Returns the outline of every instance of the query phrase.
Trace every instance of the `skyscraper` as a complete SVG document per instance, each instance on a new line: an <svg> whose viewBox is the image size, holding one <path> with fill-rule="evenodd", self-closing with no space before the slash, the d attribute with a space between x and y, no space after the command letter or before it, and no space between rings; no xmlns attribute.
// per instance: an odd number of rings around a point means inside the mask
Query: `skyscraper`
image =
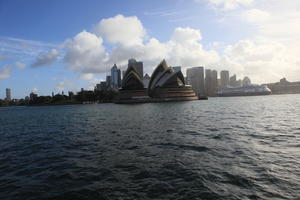
<svg viewBox="0 0 300 200"><path fill-rule="evenodd" d="M211 75L211 96L215 96L218 89L218 72L216 70L212 70Z"/></svg>
<svg viewBox="0 0 300 200"><path fill-rule="evenodd" d="M118 69L116 64L114 64L114 65L111 69L111 86L116 89L120 87L121 85L121 73L120 69Z"/></svg>
<svg viewBox="0 0 300 200"><path fill-rule="evenodd" d="M221 88L225 88L228 87L229 83L229 71L225 70L223 70L223 72L222 70L220 74L221 78Z"/></svg>
<svg viewBox="0 0 300 200"><path fill-rule="evenodd" d="M211 71L210 69L206 69L205 72L205 95L210 96L211 96L211 89L212 83L211 85L212 80L211 82L212 78L211 75Z"/></svg>
<svg viewBox="0 0 300 200"><path fill-rule="evenodd" d="M6 88L6 100L10 101L11 99L11 89L10 88Z"/></svg>
<svg viewBox="0 0 300 200"><path fill-rule="evenodd" d="M232 87L236 87L237 86L236 75L234 75L230 77L230 80L229 85Z"/></svg>
<svg viewBox="0 0 300 200"><path fill-rule="evenodd" d="M196 94L199 96L205 95L204 71L204 68L202 67L194 67L187 69L187 75L186 80L187 84L191 85Z"/></svg>
<svg viewBox="0 0 300 200"><path fill-rule="evenodd" d="M218 75L216 70L214 70L206 69L205 72L205 92L207 96L215 96L216 92L218 88Z"/></svg>
<svg viewBox="0 0 300 200"><path fill-rule="evenodd" d="M139 62L132 58L128 60L128 67L131 65L135 67L136 70L139 74L141 79L142 77L143 79L143 62L140 62L139 60Z"/></svg>
<svg viewBox="0 0 300 200"><path fill-rule="evenodd" d="M106 78L106 88L107 90L111 90L112 89L111 80L111 76L107 75Z"/></svg>
<svg viewBox="0 0 300 200"><path fill-rule="evenodd" d="M118 88L122 87L121 86L121 69L118 69L118 74L117 72L118 76L117 78L118 82Z"/></svg>

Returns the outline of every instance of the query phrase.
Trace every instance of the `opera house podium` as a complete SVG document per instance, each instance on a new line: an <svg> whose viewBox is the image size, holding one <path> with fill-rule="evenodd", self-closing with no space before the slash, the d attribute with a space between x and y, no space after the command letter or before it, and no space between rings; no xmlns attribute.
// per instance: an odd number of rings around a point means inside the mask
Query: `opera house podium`
<svg viewBox="0 0 300 200"><path fill-rule="evenodd" d="M119 96L115 99L115 103L127 104L132 103L141 103L160 102L179 101L183 101L198 100L198 97L189 85L185 85L184 77L181 71L174 72L172 68L168 66L164 59L156 68L152 74L149 83L147 87L144 86L141 75L137 71L134 66L129 66L124 75L122 83L122 87L119 91Z"/></svg>

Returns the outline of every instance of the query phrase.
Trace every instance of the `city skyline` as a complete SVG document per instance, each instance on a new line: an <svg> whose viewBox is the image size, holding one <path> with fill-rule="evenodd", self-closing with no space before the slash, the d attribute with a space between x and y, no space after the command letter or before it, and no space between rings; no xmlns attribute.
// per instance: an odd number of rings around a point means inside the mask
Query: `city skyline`
<svg viewBox="0 0 300 200"><path fill-rule="evenodd" d="M231 77L229 71L225 70L220 71L218 76L218 71L214 69L208 69L202 66L198 67L191 67L186 69L186 76L184 76L187 85L190 85L194 91L199 97L204 96L216 96L216 92L220 89L228 87L238 87L252 84L251 81L246 75L242 81L242 79L236 80L236 76L235 74ZM125 71L122 71L123 75L121 73L121 68L114 64L111 68L109 72L106 73L105 81L101 81L95 84L93 88L86 90L89 91L93 90L98 91L104 91L109 90L118 91L121 87L124 76ZM150 80L150 77L148 73L144 74L143 61L138 61L134 58L130 58L127 65L126 70L131 66L135 68L144 84L144 87L147 88ZM6 96L4 100L22 99L29 97L34 94L34 95L38 95L37 91L30 92L29 96L25 96L20 98L16 98L12 97L12 93L11 88L6 88L5 92ZM84 91L84 88L77 88L75 91L69 90L66 92L73 94L77 92ZM170 67L175 71L173 72L181 71L182 67L180 66ZM64 95L64 89L59 92L51 92L51 96L59 94ZM226 78L222 77L222 73L226 72ZM50 96L50 94L44 94L44 96ZM221 83L225 81L227 83ZM231 78L234 77L234 80Z"/></svg>
<svg viewBox="0 0 300 200"><path fill-rule="evenodd" d="M292 81L297 81L300 74L298 54L300 50L298 41L300 23L297 10L300 6L299 2L291 0L284 3L278 0L272 1L272 5L263 0L237 1L214 1L210 0L172 1L168 0L159 2L146 1L142 3L138 1L132 0L126 2L116 0L108 2L91 1L87 4L83 1L72 2L50 1L40 2L32 0L26 2L12 1L1 1L0 26L0 91L11 88L16 98L24 97L33 91L45 95L53 92L70 91L76 91L80 88L91 89L98 83L105 80L106 74L114 64L125 66L129 58L133 57L144 62L144 73L150 73L159 61L166 58L171 66L181 66L184 74L188 67L202 66L219 71L227 70L235 74L239 77L249 76L256 83L262 83L275 82L284 77ZM5 92L0 92L0 99L5 99Z"/></svg>

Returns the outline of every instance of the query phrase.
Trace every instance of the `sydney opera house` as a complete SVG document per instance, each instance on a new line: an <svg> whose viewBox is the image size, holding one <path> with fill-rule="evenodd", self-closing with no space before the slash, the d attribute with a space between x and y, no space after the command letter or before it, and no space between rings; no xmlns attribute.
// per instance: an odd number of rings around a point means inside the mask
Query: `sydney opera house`
<svg viewBox="0 0 300 200"><path fill-rule="evenodd" d="M144 85L143 78L134 65L129 65L124 75L122 83L121 89L119 89L119 95L115 102L116 103L138 103L157 102L180 101L198 100L198 97L189 85L185 85L184 77L181 71L174 72L172 68L168 66L164 59L156 68L152 74L148 85Z"/></svg>

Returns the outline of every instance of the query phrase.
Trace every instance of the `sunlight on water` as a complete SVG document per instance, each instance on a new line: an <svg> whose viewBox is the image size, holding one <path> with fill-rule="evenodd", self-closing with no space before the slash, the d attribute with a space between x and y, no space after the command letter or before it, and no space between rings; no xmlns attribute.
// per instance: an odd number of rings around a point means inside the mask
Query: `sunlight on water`
<svg viewBox="0 0 300 200"><path fill-rule="evenodd" d="M127 105L104 104L98 105L55 106L35 107L12 107L0 108L0 199L170 199L299 199L300 159L299 147L300 141L300 95L295 95L221 98L211 98L207 101Z"/></svg>

